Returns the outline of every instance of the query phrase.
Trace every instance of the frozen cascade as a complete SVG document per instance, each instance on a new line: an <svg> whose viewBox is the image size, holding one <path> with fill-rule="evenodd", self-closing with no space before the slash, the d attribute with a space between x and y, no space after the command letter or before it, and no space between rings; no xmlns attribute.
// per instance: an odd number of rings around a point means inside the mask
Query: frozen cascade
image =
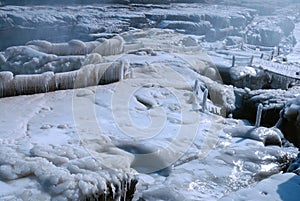
<svg viewBox="0 0 300 201"><path fill-rule="evenodd" d="M41 93L49 91L49 86L51 81L54 76L54 73L52 72L46 72L46 73L35 75L16 75L14 79L13 79L15 91L16 95L27 94Z"/></svg>
<svg viewBox="0 0 300 201"><path fill-rule="evenodd" d="M0 72L0 97L6 96L7 95L11 95L6 92L9 91L4 89L8 88L11 88L13 78L13 74L11 72L7 71L3 72Z"/></svg>
<svg viewBox="0 0 300 201"><path fill-rule="evenodd" d="M56 73L50 72L46 72L42 74L24 75L16 75L14 78L12 72L0 72L0 93L1 97L15 95L31 94L38 93L42 93L51 91L77 88L81 88L89 86L94 86L100 84L107 84L118 81L131 76L130 70L128 62L121 60L115 62L94 64L90 64L83 66L78 70L68 72ZM99 61L100 56L98 59L96 57L95 61Z"/></svg>
<svg viewBox="0 0 300 201"><path fill-rule="evenodd" d="M129 67L129 63L125 61L121 60L109 64L111 65L108 66L101 70L102 71L101 76L99 82L99 84L106 84L118 81L129 77L130 75L129 71L130 71ZM123 76L126 75L126 77Z"/></svg>
<svg viewBox="0 0 300 201"><path fill-rule="evenodd" d="M70 89L74 88L74 85L78 71L72 71L70 72L56 73L54 77L55 77L55 90L59 90Z"/></svg>
<svg viewBox="0 0 300 201"><path fill-rule="evenodd" d="M0 53L0 70L8 70L12 73L2 72L0 82L0 97L48 92L49 91L69 89L93 86L100 84L107 84L118 81L130 76L129 64L123 61L115 61L117 62L105 61L108 63L103 63L102 56L121 54L124 49L124 41L122 37L118 35L110 39L102 39L97 41L85 42L78 40L72 40L67 43L53 43L42 40L36 40L28 42L25 46L17 46L11 47ZM15 73L15 77L10 76ZM11 83L12 78L13 82Z"/></svg>

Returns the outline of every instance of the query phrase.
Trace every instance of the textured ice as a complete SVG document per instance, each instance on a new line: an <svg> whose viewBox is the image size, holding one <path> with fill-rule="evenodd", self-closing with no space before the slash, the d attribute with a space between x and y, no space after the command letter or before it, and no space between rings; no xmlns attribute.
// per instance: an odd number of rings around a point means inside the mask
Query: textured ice
<svg viewBox="0 0 300 201"><path fill-rule="evenodd" d="M270 200L287 200L294 201L298 200L299 194L299 189L300 177L294 174L288 173L286 174L282 174L274 175L260 182L255 186L248 189L243 189L229 195L219 200L225 201L234 200Z"/></svg>
<svg viewBox="0 0 300 201"><path fill-rule="evenodd" d="M124 196L120 190L125 181L130 180L130 175L122 170L115 169L113 170L101 163L90 155L88 151L79 146L72 145L56 146L52 145L44 146L34 145L25 141L16 141L8 144L1 140L0 176L2 181L9 182L8 189L13 188L15 181L19 180L26 177L31 177L36 185L40 186L40 191L45 191L48 195L47 199L60 200L70 199L73 200L82 200L96 194L100 195L112 187L107 185L107 181L116 189L115 196L117 197ZM27 190L23 189L12 190L9 194L18 197L23 197L30 192L28 199L32 199L32 194L35 194L37 190L29 186ZM1 193L1 197L5 195L5 193ZM0 185L4 188L5 184Z"/></svg>
<svg viewBox="0 0 300 201"><path fill-rule="evenodd" d="M19 46L8 48L2 55L4 59L0 69L9 71L0 72L0 91L1 97L16 95L30 94L47 92L56 90L77 88L109 83L121 80L130 76L129 69L129 65L124 61L110 62L102 62L102 56L107 56L123 53L124 44L123 37L116 36L111 39L104 40L102 43L97 41L84 43L80 41L71 41L68 43L52 43L45 41L30 41L27 46ZM10 72L17 74L12 78ZM79 48L78 52L75 48ZM73 56L78 54L81 56ZM88 46L94 46L91 48Z"/></svg>

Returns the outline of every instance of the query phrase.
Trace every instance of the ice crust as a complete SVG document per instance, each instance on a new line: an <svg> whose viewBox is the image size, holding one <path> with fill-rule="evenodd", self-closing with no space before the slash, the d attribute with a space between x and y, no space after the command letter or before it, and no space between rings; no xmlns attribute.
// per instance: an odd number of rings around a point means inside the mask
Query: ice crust
<svg viewBox="0 0 300 201"><path fill-rule="evenodd" d="M35 194L37 190L43 191L47 193L47 199L56 200L83 200L94 196L104 194L104 196L112 196L107 192L111 189L114 197L117 201L123 194L122 189L126 182L130 182L133 177L129 174L119 169L112 169L102 164L97 160L86 150L79 146L73 145L56 146L52 145L45 146L37 145L22 141L16 141L8 143L1 139L0 177L2 181L7 182L13 185L14 181L29 177L33 180L38 189L31 187L13 192L14 195L25 200L32 199L30 195ZM5 198L6 195L2 193L0 196ZM115 186L112 190L110 185Z"/></svg>

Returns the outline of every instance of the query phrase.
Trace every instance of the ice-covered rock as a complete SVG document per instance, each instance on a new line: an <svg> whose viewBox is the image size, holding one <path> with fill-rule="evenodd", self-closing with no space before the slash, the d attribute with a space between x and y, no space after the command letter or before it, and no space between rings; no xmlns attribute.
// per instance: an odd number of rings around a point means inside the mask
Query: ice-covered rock
<svg viewBox="0 0 300 201"><path fill-rule="evenodd" d="M298 155L292 162L287 170L287 172L292 172L298 174L296 175L300 175L300 154L298 154Z"/></svg>
<svg viewBox="0 0 300 201"><path fill-rule="evenodd" d="M300 145L300 129L299 125L300 115L299 117L300 111L300 98L298 95L297 98L290 100L285 104L283 115L283 119L281 127L280 127L283 132L288 140L295 144L295 146L299 147Z"/></svg>
<svg viewBox="0 0 300 201"><path fill-rule="evenodd" d="M283 109L286 102L295 98L297 93L298 93L298 89L292 87L289 91L278 89L270 89L248 90L235 88L236 104L236 109L233 114L234 117L240 119L247 119L251 121L251 122L255 122L256 116L256 109L260 103L263 105L263 108L261 124L263 125L274 126L280 118L280 111Z"/></svg>
<svg viewBox="0 0 300 201"><path fill-rule="evenodd" d="M279 45L285 36L286 37L291 34L294 28L294 24L291 19L281 16L263 17L259 16L261 17L256 17L251 24L247 26L247 29L245 39L247 43L255 45L269 46L270 47Z"/></svg>

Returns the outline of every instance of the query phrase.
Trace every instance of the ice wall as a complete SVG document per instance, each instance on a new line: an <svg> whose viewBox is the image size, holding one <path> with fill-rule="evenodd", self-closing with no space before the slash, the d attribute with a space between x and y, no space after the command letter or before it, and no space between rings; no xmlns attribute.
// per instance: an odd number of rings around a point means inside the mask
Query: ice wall
<svg viewBox="0 0 300 201"><path fill-rule="evenodd" d="M118 55L122 53L124 48L124 42L121 36L116 36L112 38L99 41L84 42L77 40L73 40L67 43L51 43L47 41L29 41L26 46L17 46L11 47L0 53L0 68L3 72L0 72L0 97L49 92L49 91L78 88L90 86L94 86L100 84L106 84L118 81L129 76L129 64L122 61L111 61L103 62L102 56Z"/></svg>

